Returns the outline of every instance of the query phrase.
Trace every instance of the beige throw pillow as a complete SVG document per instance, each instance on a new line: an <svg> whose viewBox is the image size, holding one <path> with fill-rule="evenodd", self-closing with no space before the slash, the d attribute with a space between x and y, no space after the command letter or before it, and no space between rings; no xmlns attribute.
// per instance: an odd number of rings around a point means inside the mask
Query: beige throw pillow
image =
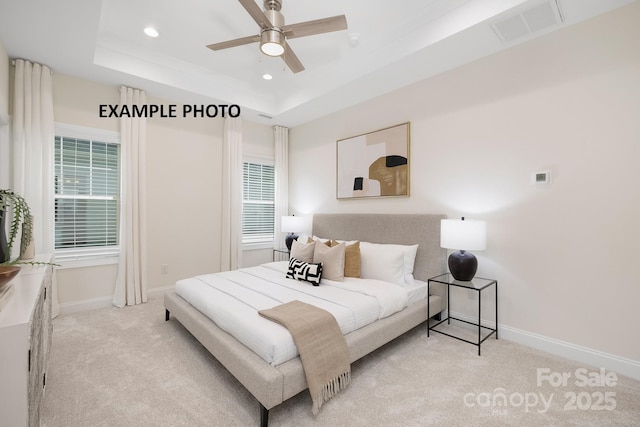
<svg viewBox="0 0 640 427"><path fill-rule="evenodd" d="M313 260L314 263L322 263L323 272L322 277L326 279L340 281L344 281L345 246L345 243L341 243L333 247L330 247L324 244L316 244L314 249Z"/></svg>
<svg viewBox="0 0 640 427"><path fill-rule="evenodd" d="M309 243L302 243L295 240L292 243L290 258L295 258L302 261L309 263L313 263L314 255L315 242L313 241Z"/></svg>
<svg viewBox="0 0 640 427"><path fill-rule="evenodd" d="M361 264L360 241L355 241L353 242L345 242L345 253L344 276L348 277L361 278ZM337 246L340 242L332 239L331 246Z"/></svg>

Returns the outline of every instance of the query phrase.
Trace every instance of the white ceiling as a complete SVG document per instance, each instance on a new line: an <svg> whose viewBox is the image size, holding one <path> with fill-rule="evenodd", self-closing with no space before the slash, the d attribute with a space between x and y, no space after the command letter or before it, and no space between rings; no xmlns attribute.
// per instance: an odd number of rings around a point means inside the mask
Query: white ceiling
<svg viewBox="0 0 640 427"><path fill-rule="evenodd" d="M10 57L27 59L48 65L56 72L114 85L124 84L146 90L149 95L177 102L199 104L239 104L242 108L242 117L262 123L294 126L374 97L547 33L579 22L637 0L394 0L325 0L319 1L283 0L282 12L288 24L345 14L349 30L289 40L290 45L307 70L293 75L280 58L270 58L260 54L257 43L215 52L205 47L209 44L256 34L259 28L237 0L0 0L0 38ZM544 3L563 18L555 24L507 42L503 41L493 25ZM142 32L145 26L154 26L161 35L153 40ZM360 34L359 45L350 46L349 35ZM267 71L274 79L266 82L261 76Z"/></svg>

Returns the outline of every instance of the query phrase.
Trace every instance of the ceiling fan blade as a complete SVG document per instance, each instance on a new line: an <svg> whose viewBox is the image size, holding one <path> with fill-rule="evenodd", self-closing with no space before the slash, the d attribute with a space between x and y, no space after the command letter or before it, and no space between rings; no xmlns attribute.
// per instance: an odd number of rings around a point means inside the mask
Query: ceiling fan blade
<svg viewBox="0 0 640 427"><path fill-rule="evenodd" d="M282 56L282 58L287 65L293 73L297 73L305 70L305 68L300 61L289 45L285 42L285 50Z"/></svg>
<svg viewBox="0 0 640 427"><path fill-rule="evenodd" d="M232 40L207 45L208 48L215 51L229 48L248 44L260 41L260 36L256 35L252 35L254 36L249 36Z"/></svg>
<svg viewBox="0 0 640 427"><path fill-rule="evenodd" d="M333 17L325 18L289 25L285 25L282 29L286 37L290 39L331 32L343 30L348 28L345 14Z"/></svg>
<svg viewBox="0 0 640 427"><path fill-rule="evenodd" d="M262 29L271 28L272 25L264 13L260 8L255 2L254 0L238 0L240 3L254 20L260 27Z"/></svg>

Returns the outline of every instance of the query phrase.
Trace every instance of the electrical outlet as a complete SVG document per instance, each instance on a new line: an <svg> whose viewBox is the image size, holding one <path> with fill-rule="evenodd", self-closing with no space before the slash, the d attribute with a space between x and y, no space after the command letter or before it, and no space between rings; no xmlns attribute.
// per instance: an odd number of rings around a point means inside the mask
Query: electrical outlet
<svg viewBox="0 0 640 427"><path fill-rule="evenodd" d="M164 275L167 274L168 274L168 265L166 264L162 264L160 269L160 273Z"/></svg>

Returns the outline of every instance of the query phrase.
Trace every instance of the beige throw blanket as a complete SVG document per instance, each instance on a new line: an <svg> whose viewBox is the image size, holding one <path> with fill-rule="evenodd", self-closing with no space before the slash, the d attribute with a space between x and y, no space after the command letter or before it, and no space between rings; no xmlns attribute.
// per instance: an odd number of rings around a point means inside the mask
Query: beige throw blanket
<svg viewBox="0 0 640 427"><path fill-rule="evenodd" d="M259 311L261 316L285 326L291 333L301 358L309 390L313 402L312 413L317 414L323 403L331 398L350 383L351 373L348 348L344 337L335 319L329 312L309 304L295 300L272 308Z"/></svg>

